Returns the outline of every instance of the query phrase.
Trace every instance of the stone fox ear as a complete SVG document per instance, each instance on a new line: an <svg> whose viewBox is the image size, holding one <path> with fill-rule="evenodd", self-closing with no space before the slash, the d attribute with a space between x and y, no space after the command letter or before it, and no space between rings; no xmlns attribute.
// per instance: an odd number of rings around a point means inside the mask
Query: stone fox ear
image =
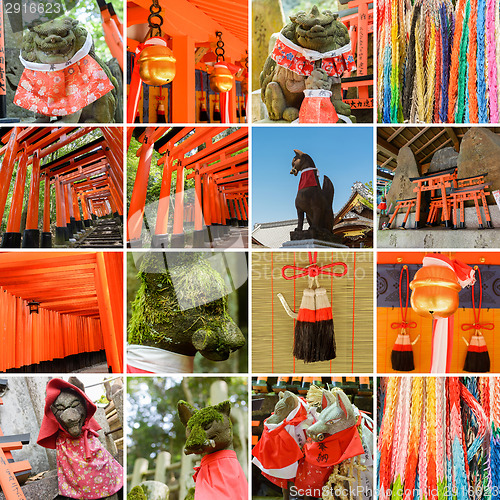
<svg viewBox="0 0 500 500"><path fill-rule="evenodd" d="M230 415L231 405L230 401L228 400L225 401L214 406L215 409L219 412L228 416Z"/></svg>
<svg viewBox="0 0 500 500"><path fill-rule="evenodd" d="M322 399L322 403L321 405L323 410L328 406L335 403L335 396L329 391L324 391L323 394Z"/></svg>
<svg viewBox="0 0 500 500"><path fill-rule="evenodd" d="M339 391L338 396L338 402L346 417L347 419L348 415L348 409L346 408L351 408L351 404L345 393Z"/></svg>
<svg viewBox="0 0 500 500"><path fill-rule="evenodd" d="M186 426L189 420L198 410L188 403L184 401L179 401L177 406L179 417L183 425Z"/></svg>

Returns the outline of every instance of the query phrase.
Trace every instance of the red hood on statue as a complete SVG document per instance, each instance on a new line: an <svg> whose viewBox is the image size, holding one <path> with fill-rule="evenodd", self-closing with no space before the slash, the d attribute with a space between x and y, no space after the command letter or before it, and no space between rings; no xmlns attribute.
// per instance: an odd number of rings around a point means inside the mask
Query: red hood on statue
<svg viewBox="0 0 500 500"><path fill-rule="evenodd" d="M56 449L56 440L59 432L68 434L57 420L51 408L51 407L63 389L69 389L75 392L85 401L87 414L81 431L90 430L96 432L102 428L93 417L97 408L95 404L88 398L86 394L77 387L61 379L56 378L49 381L46 388L46 399L44 411L44 416L38 438L37 443L41 446L52 449Z"/></svg>

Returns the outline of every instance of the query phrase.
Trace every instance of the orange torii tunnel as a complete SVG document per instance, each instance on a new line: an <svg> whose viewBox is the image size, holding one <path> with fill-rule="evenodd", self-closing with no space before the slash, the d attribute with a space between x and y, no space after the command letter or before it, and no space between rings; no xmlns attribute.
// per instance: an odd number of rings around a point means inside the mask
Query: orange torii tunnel
<svg viewBox="0 0 500 500"><path fill-rule="evenodd" d="M127 1L127 50L128 82L127 123L193 123L197 122L220 123L243 123L246 119L246 103L248 96L248 0L158 0L153 18L151 0ZM148 17L152 23L161 23L161 34L156 28L148 32ZM155 52L150 51L151 45L156 45Z"/></svg>
<svg viewBox="0 0 500 500"><path fill-rule="evenodd" d="M0 253L0 363L0 372L12 371L21 372L68 372L106 362L109 371L119 373L123 371L123 256L121 252L73 252L40 252L34 253L6 252Z"/></svg>
<svg viewBox="0 0 500 500"><path fill-rule="evenodd" d="M135 153L139 160L128 213L128 245L135 247L143 246L143 226L149 226L151 233L151 247L178 248L190 247L197 248L220 246L240 227L246 229L239 231L247 236L248 216L248 131L246 127L233 128L219 127L151 127L144 129L138 128L140 146ZM157 164L162 167L161 188L154 222L145 223L146 198L152 158L154 149L160 156ZM195 186L186 190L186 184Z"/></svg>
<svg viewBox="0 0 500 500"><path fill-rule="evenodd" d="M94 134L89 136L97 127L14 127L10 129L2 129L0 155L3 155L0 171L0 224L7 214L6 230L2 236L1 247L6 248L48 248L52 246L51 216L51 192L55 193L56 217L54 230L55 244L64 246L76 233L92 225L92 220L106 216L123 217L123 129L116 127L99 127L100 134L94 140ZM21 235L21 226L27 175L31 168L31 179L27 204L26 227ZM11 184L13 188L8 215L6 210ZM14 172L17 164L17 173L14 179Z"/></svg>

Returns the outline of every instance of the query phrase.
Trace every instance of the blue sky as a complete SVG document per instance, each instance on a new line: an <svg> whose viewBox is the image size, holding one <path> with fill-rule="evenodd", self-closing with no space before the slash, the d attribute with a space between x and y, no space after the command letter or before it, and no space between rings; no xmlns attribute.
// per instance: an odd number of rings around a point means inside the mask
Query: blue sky
<svg viewBox="0 0 500 500"><path fill-rule="evenodd" d="M364 183L373 180L373 129L369 127L262 127L254 126L252 132L252 163L253 223L270 222L297 218L294 202L300 178L290 174L292 158L296 155L292 150L297 149L310 155L318 168L322 185L324 174L332 180L335 190L333 206L335 213L341 208L351 195L351 187L354 182L359 181Z"/></svg>

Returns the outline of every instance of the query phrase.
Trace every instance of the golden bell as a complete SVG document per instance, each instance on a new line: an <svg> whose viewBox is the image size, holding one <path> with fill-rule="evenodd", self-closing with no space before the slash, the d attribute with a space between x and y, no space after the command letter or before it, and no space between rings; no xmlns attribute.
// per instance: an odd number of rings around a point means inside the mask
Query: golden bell
<svg viewBox="0 0 500 500"><path fill-rule="evenodd" d="M409 286L413 292L411 296L411 305L413 310L420 316L437 318L446 318L454 314L457 310L459 306L459 299L458 294L461 288L454 271L447 267L439 266L426 266L419 269Z"/></svg>
<svg viewBox="0 0 500 500"><path fill-rule="evenodd" d="M210 76L210 86L213 91L218 93L230 91L233 86L234 80L233 76L231 72L225 64L215 64L214 69Z"/></svg>
<svg viewBox="0 0 500 500"><path fill-rule="evenodd" d="M176 60L171 50L167 47L160 45L151 45L144 48L139 55L136 63L139 64L139 72L141 80L146 84L152 86L162 86L168 84L174 79L176 71Z"/></svg>

